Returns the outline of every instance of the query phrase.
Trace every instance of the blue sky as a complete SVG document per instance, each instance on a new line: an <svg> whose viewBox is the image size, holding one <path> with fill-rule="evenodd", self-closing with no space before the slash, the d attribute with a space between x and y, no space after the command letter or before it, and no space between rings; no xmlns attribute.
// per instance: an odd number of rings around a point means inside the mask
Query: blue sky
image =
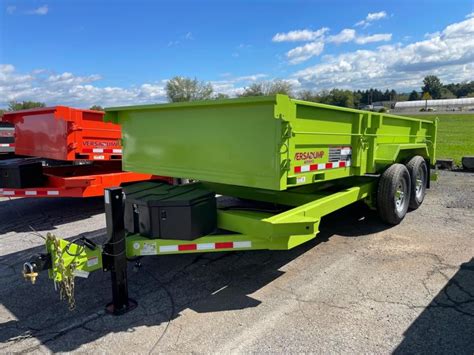
<svg viewBox="0 0 474 355"><path fill-rule="evenodd" d="M191 76L214 83L216 91L235 94L255 80L285 79L292 83L296 91L303 89L321 90L336 87L358 89L373 87L407 90L420 87L422 76L432 73L439 75L446 82L474 79L474 0L430 1L218 1L75 1L22 1L0 0L0 106L11 100L36 99L52 104L71 104L77 106L87 106L94 103L109 105L164 101L165 80L176 75Z"/></svg>

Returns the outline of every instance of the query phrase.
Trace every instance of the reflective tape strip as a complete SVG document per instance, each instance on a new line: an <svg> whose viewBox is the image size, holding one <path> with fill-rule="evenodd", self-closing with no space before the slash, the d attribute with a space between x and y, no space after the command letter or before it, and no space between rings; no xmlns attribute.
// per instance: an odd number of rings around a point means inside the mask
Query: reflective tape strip
<svg viewBox="0 0 474 355"><path fill-rule="evenodd" d="M12 147L16 146L12 143L1 143L0 146L0 147L4 148L2 147Z"/></svg>
<svg viewBox="0 0 474 355"><path fill-rule="evenodd" d="M159 246L159 253L177 252L184 251L206 250L229 249L235 249L252 248L252 241L238 241L236 242L227 242L205 243L199 243L187 244L175 245Z"/></svg>
<svg viewBox="0 0 474 355"><path fill-rule="evenodd" d="M44 190L40 191L34 190L10 190L0 189L0 196L53 196L59 196L61 191L57 190Z"/></svg>
<svg viewBox="0 0 474 355"><path fill-rule="evenodd" d="M122 154L122 149L118 149L100 148L85 148L81 151L84 153L101 153L118 154Z"/></svg>
<svg viewBox="0 0 474 355"><path fill-rule="evenodd" d="M160 252L174 252L178 251L178 246L176 245L171 245L167 246L160 246L159 249Z"/></svg>
<svg viewBox="0 0 474 355"><path fill-rule="evenodd" d="M324 163L308 165L299 166L295 166L294 168L294 172L297 173L301 173L319 170L333 169L338 168L348 167L350 166L350 162L349 160L347 161L341 161Z"/></svg>

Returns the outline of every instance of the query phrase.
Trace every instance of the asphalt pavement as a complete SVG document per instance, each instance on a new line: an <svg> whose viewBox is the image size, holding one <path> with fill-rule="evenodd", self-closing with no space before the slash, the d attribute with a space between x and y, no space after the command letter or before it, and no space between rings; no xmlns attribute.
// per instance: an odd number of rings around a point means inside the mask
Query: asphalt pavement
<svg viewBox="0 0 474 355"><path fill-rule="evenodd" d="M33 286L21 277L22 264L32 255L44 250L41 235L51 232L65 239L85 235L96 240L104 239L105 223L102 199L0 199L0 352L75 352L138 353L163 352L169 353L292 352L343 353L439 353L474 354L474 173L442 172L439 181L433 184L421 208L408 214L400 226L390 227L380 222L376 213L359 204L340 210L324 219L320 234L312 241L289 251L261 251L145 257L141 268L135 271L131 262L129 269L130 295L138 301L138 308L117 318L104 312L104 305L111 300L109 273L95 272L87 279L76 279L76 310L70 311L44 272Z"/></svg>

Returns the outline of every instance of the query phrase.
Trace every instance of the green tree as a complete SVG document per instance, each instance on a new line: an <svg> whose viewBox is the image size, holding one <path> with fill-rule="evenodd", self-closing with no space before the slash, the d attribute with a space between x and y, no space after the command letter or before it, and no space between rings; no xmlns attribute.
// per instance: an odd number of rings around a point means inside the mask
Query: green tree
<svg viewBox="0 0 474 355"><path fill-rule="evenodd" d="M180 76L176 76L169 80L166 85L166 91L167 97L170 102L183 102L201 100L211 99L213 91L212 84L198 81L195 77L194 79Z"/></svg>
<svg viewBox="0 0 474 355"><path fill-rule="evenodd" d="M222 93L217 93L214 97L215 100L228 99L229 97L229 95Z"/></svg>
<svg viewBox="0 0 474 355"><path fill-rule="evenodd" d="M100 111L104 111L104 108L102 106L98 105L92 105L90 108L90 110Z"/></svg>
<svg viewBox="0 0 474 355"><path fill-rule="evenodd" d="M292 86L289 81L281 80L276 80L272 81L268 81L253 83L248 87L244 89L244 92L239 95L240 97L259 96L266 96L280 94L284 94L292 96Z"/></svg>
<svg viewBox="0 0 474 355"><path fill-rule="evenodd" d="M442 90L443 86L440 80L437 76L433 75L429 75L424 78L423 82L424 86L421 88L423 93L424 93L428 92L433 99L437 99L441 98Z"/></svg>
<svg viewBox="0 0 474 355"><path fill-rule="evenodd" d="M264 85L261 81L260 83L252 83L248 88L247 86L241 94L239 94L240 97L259 96L264 96Z"/></svg>
<svg viewBox="0 0 474 355"><path fill-rule="evenodd" d="M273 80L275 81L271 82L267 90L266 95L270 95L283 94L290 96L292 96L292 85L289 81L283 80Z"/></svg>
<svg viewBox="0 0 474 355"><path fill-rule="evenodd" d="M46 106L44 102L26 101L19 102L15 101L9 101L7 111L16 111L28 109L45 107Z"/></svg>
<svg viewBox="0 0 474 355"><path fill-rule="evenodd" d="M315 102L319 102L319 96L317 93L310 90L303 90L298 93L298 99L305 101Z"/></svg>
<svg viewBox="0 0 474 355"><path fill-rule="evenodd" d="M413 90L410 94L408 98L408 101L412 101L419 100L420 98L420 96L416 90Z"/></svg>
<svg viewBox="0 0 474 355"><path fill-rule="evenodd" d="M354 107L354 95L352 91L348 90L337 89L333 89L328 92L321 92L321 103L338 106L352 108Z"/></svg>
<svg viewBox="0 0 474 355"><path fill-rule="evenodd" d="M449 99L456 98L456 96L448 89L444 87L441 90L441 94L440 98L445 99Z"/></svg>

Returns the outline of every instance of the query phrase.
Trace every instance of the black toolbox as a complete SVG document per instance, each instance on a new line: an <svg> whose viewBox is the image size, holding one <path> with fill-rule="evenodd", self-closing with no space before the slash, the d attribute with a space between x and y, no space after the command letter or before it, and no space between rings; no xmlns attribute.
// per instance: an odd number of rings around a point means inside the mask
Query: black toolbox
<svg viewBox="0 0 474 355"><path fill-rule="evenodd" d="M215 193L205 189L198 183L174 186L158 182L144 182L131 185L124 188L125 196L124 216L125 228L128 232L152 238L187 240L192 240L211 233L216 229L217 221L217 214Z"/></svg>
<svg viewBox="0 0 474 355"><path fill-rule="evenodd" d="M42 162L36 159L22 158L14 158L11 159L0 161L0 188L26 188L39 187L43 185L46 177L43 174Z"/></svg>

